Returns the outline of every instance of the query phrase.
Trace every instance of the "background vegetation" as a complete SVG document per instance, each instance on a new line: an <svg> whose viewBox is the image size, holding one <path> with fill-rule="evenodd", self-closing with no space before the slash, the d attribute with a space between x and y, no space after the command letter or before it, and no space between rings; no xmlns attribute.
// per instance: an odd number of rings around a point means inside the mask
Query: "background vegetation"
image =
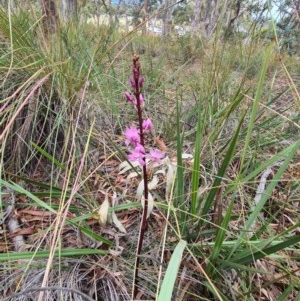
<svg viewBox="0 0 300 301"><path fill-rule="evenodd" d="M198 1L176 4L167 0L163 3L110 3L94 1L16 1L1 1L0 18L0 143L0 294L3 300L131 300L215 300L300 300L299 263L299 196L300 154L299 107L299 3L284 1L264 3L252 1L224 2ZM145 117L152 119L155 129L147 140L149 146L158 147L166 153L161 164L148 169L149 189L153 198L139 269L138 294L133 296L133 277L141 213L141 171L137 166L129 164L123 134L126 127L137 123L136 112L123 96L128 89L133 53L139 55L144 78ZM149 30L149 24L162 28L158 36Z"/></svg>

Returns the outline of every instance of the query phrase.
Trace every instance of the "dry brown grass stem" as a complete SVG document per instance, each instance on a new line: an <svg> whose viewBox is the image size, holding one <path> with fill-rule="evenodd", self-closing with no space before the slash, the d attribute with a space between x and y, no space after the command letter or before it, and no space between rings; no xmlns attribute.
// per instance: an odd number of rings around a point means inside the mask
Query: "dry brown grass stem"
<svg viewBox="0 0 300 301"><path fill-rule="evenodd" d="M1 300L4 301L8 301L14 299L12 298L17 298L22 296L26 296L30 298L31 298L33 292L58 291L63 291L68 292L79 295L79 296L83 297L85 301L95 301L95 300L78 290L71 288L62 287L56 286L53 286L49 287L42 287L44 288L39 287L35 287L27 289L18 293L16 293L10 296L3 299Z"/></svg>
<svg viewBox="0 0 300 301"><path fill-rule="evenodd" d="M3 131L0 136L0 142L3 140L6 134L9 130L12 125L18 116L25 106L29 101L34 94L38 88L40 88L53 72L51 72L38 81L29 94L16 111L14 115L11 118L8 123L3 130Z"/></svg>

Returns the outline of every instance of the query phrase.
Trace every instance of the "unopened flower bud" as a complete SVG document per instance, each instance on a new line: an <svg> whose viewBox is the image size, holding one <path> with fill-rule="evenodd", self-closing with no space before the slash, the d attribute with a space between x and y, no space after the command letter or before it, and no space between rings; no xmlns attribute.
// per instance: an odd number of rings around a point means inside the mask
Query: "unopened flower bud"
<svg viewBox="0 0 300 301"><path fill-rule="evenodd" d="M137 68L133 68L133 73L134 79L138 79L139 75L139 70Z"/></svg>
<svg viewBox="0 0 300 301"><path fill-rule="evenodd" d="M142 106L144 102L144 99L141 93L139 96L140 105Z"/></svg>
<svg viewBox="0 0 300 301"><path fill-rule="evenodd" d="M135 89L136 85L135 81L131 76L130 81L130 82L132 89Z"/></svg>
<svg viewBox="0 0 300 301"><path fill-rule="evenodd" d="M132 95L128 92L125 92L124 95L127 99L129 102L134 103L134 99Z"/></svg>
<svg viewBox="0 0 300 301"><path fill-rule="evenodd" d="M138 82L139 88L142 88L143 86L144 78L141 76L140 75Z"/></svg>

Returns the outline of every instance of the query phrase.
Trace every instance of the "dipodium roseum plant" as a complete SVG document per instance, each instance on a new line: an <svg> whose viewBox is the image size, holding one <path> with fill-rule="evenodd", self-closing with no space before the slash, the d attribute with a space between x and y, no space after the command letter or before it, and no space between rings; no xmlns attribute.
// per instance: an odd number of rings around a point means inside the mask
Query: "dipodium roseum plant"
<svg viewBox="0 0 300 301"><path fill-rule="evenodd" d="M125 92L125 96L128 101L133 104L134 107L137 112L138 120L138 126L132 125L124 130L125 141L125 145L129 148L130 152L128 156L128 159L133 162L138 162L143 171L144 195L144 204L137 247L133 286L133 297L136 298L138 291L138 273L140 261L140 256L142 248L145 231L147 230L147 223L148 201L149 194L148 190L147 169L147 163L152 161L159 163L164 156L164 153L157 149L150 148L148 151L145 145L145 135L153 130L153 124L150 118L144 120L142 112L144 107L144 99L142 95L142 91L144 80L143 76L141 74L141 68L138 55L134 55L133 59L132 74L130 81L132 92Z"/></svg>

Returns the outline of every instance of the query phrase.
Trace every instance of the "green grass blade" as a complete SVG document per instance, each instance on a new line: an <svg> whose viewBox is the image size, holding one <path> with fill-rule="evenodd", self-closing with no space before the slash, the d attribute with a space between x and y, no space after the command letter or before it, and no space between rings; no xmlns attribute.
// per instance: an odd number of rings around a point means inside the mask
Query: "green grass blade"
<svg viewBox="0 0 300 301"><path fill-rule="evenodd" d="M242 185L247 183L252 180L256 177L263 171L267 168L271 166L278 161L289 154L295 147L298 147L295 145L299 145L299 141L296 141L291 145L286 148L277 154L266 161L264 161L251 172L242 179L239 180L239 184ZM236 190L236 184L235 184L226 191L227 194L231 192Z"/></svg>
<svg viewBox="0 0 300 301"><path fill-rule="evenodd" d="M265 56L261 70L258 81L257 88L254 101L252 107L252 109L249 122L248 123L247 129L247 133L245 138L244 147L241 160L240 171L242 171L244 167L244 164L247 152L249 151L249 147L250 141L253 131L254 124L257 116L257 112L263 89L264 79L265 81L266 74L270 59L272 55L273 45L272 45L270 46L269 46L268 50L265 54Z"/></svg>
<svg viewBox="0 0 300 301"><path fill-rule="evenodd" d="M34 143L32 141L31 143L34 147L35 148L46 158L48 159L55 165L63 170L67 170L66 169L65 165L64 165L48 153L40 147Z"/></svg>
<svg viewBox="0 0 300 301"><path fill-rule="evenodd" d="M290 294L294 288L295 286L295 284L293 283L289 285L277 299L276 301L282 301L289 300L287 299Z"/></svg>
<svg viewBox="0 0 300 301"><path fill-rule="evenodd" d="M202 210L201 215L204 216L207 214L213 203L216 194L222 181L223 177L225 174L227 168L231 161L235 151L237 144L240 131L245 115L241 118L241 120L236 131L234 136L231 141L229 148L214 181L211 189L205 201L205 203ZM199 222L202 224L203 220Z"/></svg>
<svg viewBox="0 0 300 301"><path fill-rule="evenodd" d="M223 291L221 291L217 289L216 291L216 287L212 287L212 286L209 282L205 281L204 284L215 297L214 301L215 300L224 301L232 301L226 297L222 292ZM204 299L207 300L209 299Z"/></svg>
<svg viewBox="0 0 300 301"><path fill-rule="evenodd" d="M266 271L262 269L257 269L252 267L248 265L238 264L233 262L229 262L225 260L218 260L219 265L219 269L220 268L225 271L226 270L234 269L235 270L241 272L258 273L263 275L264 274L269 274L269 271Z"/></svg>
<svg viewBox="0 0 300 301"><path fill-rule="evenodd" d="M182 258L183 252L186 246L186 241L182 240L177 244L177 245L173 253L168 266L162 285L160 291L157 301L168 301L172 299L172 295L175 283L180 265Z"/></svg>
<svg viewBox="0 0 300 301"><path fill-rule="evenodd" d="M39 251L35 252L28 251L24 252L17 252L1 253L0 256L0 261L7 261L33 259L47 258L49 257L50 251ZM91 249L61 249L63 250L59 250L55 251L55 255L53 255L57 257L59 255L64 257L77 256L90 255L95 254L104 255L108 253L109 252L105 250Z"/></svg>
<svg viewBox="0 0 300 301"><path fill-rule="evenodd" d="M229 119L230 115L234 113L235 109L238 108L238 107L244 98L244 96L248 91L248 90L241 92L241 87L239 87L232 99L230 104L222 110L220 112L220 116L216 116L216 117L218 121L209 138L211 143L215 143L213 142L219 137L220 133L223 129L222 123L223 124Z"/></svg>
<svg viewBox="0 0 300 301"><path fill-rule="evenodd" d="M210 276L213 274L216 264L215 264L218 257L222 249L228 225L231 219L232 211L234 203L234 198L232 198L228 208L226 212L226 214L222 222L221 226L218 230L217 237L216 235L215 241L212 252L212 254L209 259L209 263L206 273L207 271L208 276Z"/></svg>
<svg viewBox="0 0 300 301"><path fill-rule="evenodd" d="M278 183L284 172L300 146L300 140L293 145L294 146L290 149L290 153L286 154L286 158L282 165L281 166L264 192L260 200L256 205L253 211L246 222L244 230L241 233L239 237L235 247L233 248L229 257L231 257L233 253L237 250L240 244L244 238L246 234L250 230L254 223L257 219L265 204L274 189Z"/></svg>
<svg viewBox="0 0 300 301"><path fill-rule="evenodd" d="M15 183L10 183L1 179L0 178L0 183L5 187L7 187L21 194L25 195L29 198L33 200L36 204L45 209L51 212L56 214L57 213L53 208L43 201L30 192L25 189L19 185Z"/></svg>
<svg viewBox="0 0 300 301"><path fill-rule="evenodd" d="M180 123L180 110L179 103L177 100L177 119L176 123L177 131L177 165L176 182L174 198L174 206L179 209L181 209L180 212L180 224L182 225L181 229L183 237L184 236L186 232L185 226L187 218L184 206L184 168L182 158L182 143L184 134L182 133Z"/></svg>
<svg viewBox="0 0 300 301"><path fill-rule="evenodd" d="M61 188L41 182L28 178L23 176L15 175L16 178L23 181L27 183L33 184L33 185L43 189L50 190L58 192L60 192L62 191Z"/></svg>
<svg viewBox="0 0 300 301"><path fill-rule="evenodd" d="M261 259L269 255L273 254L277 252L285 249L300 242L300 235L293 237L285 241L269 247L263 249L248 255L237 260L233 259L232 261L235 263L245 265L252 263L259 259Z"/></svg>
<svg viewBox="0 0 300 301"><path fill-rule="evenodd" d="M40 191L34 192L35 191L30 192L35 196L40 197L45 197L58 198L65 197L69 198L71 195L71 190L66 191L62 191L62 189L58 187L41 182L34 180L31 179L23 176L15 175L16 178L24 181L24 182L32 184L40 188L45 189L47 190L45 191ZM81 200L86 203L86 201L79 193L75 193L75 198L77 198Z"/></svg>
<svg viewBox="0 0 300 301"><path fill-rule="evenodd" d="M70 220L69 219L70 224L77 228L88 237L95 241L102 242L107 245L112 245L112 242L109 240L95 233L93 230L86 227L82 226L79 225Z"/></svg>
<svg viewBox="0 0 300 301"><path fill-rule="evenodd" d="M201 150L200 150L203 131L203 121L201 117L201 106L199 103L198 116L197 127L195 144L194 159L193 169L192 174L191 195L191 204L190 213L195 215L199 206L197 203L198 195L199 178L200 174L200 156Z"/></svg>

